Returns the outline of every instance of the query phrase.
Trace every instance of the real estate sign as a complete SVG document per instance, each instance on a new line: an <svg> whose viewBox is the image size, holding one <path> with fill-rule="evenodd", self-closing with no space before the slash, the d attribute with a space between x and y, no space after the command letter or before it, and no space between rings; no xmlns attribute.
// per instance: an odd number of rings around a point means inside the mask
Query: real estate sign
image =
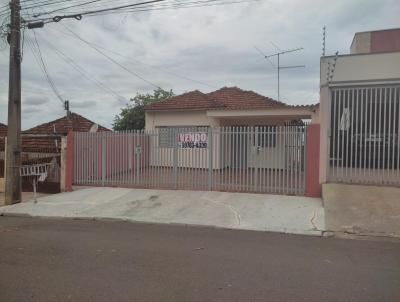
<svg viewBox="0 0 400 302"><path fill-rule="evenodd" d="M204 132L195 132L193 133L179 133L178 136L178 144L180 148L207 148L208 137L208 133Z"/></svg>

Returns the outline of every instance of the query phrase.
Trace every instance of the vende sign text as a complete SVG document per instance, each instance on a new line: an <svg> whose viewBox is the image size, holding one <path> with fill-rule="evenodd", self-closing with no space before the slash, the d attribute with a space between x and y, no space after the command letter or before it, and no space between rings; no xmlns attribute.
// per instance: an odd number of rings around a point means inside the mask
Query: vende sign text
<svg viewBox="0 0 400 302"><path fill-rule="evenodd" d="M208 137L208 133L180 133L178 136L178 141L180 148L207 148Z"/></svg>

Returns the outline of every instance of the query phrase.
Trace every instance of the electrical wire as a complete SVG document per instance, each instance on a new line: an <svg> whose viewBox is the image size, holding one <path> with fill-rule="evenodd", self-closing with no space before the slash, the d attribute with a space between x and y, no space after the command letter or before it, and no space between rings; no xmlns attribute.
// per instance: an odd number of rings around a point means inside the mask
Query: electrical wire
<svg viewBox="0 0 400 302"><path fill-rule="evenodd" d="M57 48L42 37L42 41L43 39L49 47L50 46L58 56L62 59L70 66L76 70L76 71L89 80L92 81L100 88L104 91L111 94L119 99L122 99L127 100L127 99L116 92L111 88L104 83L96 79L92 76L86 71L77 63L69 56Z"/></svg>
<svg viewBox="0 0 400 302"><path fill-rule="evenodd" d="M34 39L33 42L29 40L26 40L31 43L30 46L33 54L36 60L44 74L46 79L52 90L62 104L64 104L64 100L61 95L56 86L48 71L41 52L39 44L38 44L35 31L33 30Z"/></svg>
<svg viewBox="0 0 400 302"><path fill-rule="evenodd" d="M225 5L237 4L253 2L262 0L240 0L232 1L210 0L205 1L196 1L181 3L177 3L158 5L152 5L136 7L121 11L115 11L98 13L94 14L90 14L85 17L88 17L106 15L119 14L123 14L153 11L168 10L174 10L186 8L192 8L207 7ZM73 12L70 12L70 14L81 15L78 10ZM53 22L55 20L46 22L47 23ZM45 20L50 20L48 19L42 19Z"/></svg>
<svg viewBox="0 0 400 302"><path fill-rule="evenodd" d="M143 62L139 60L131 58L113 50L108 49L100 45L90 41L86 40L86 42L107 52L118 56L134 63L137 63L148 67L157 70L174 76L182 79L206 86L210 88L216 89L217 87L201 81L173 72L164 68L163 68L146 63ZM69 34L64 32L60 30L58 32L68 36L71 37L75 37L71 34Z"/></svg>
<svg viewBox="0 0 400 302"><path fill-rule="evenodd" d="M157 89L162 89L160 86L146 79L135 72L132 71L124 66L102 51L97 47L93 45L89 42L84 39L74 32L64 24L60 24L78 39L99 53L113 63L126 71L132 75L153 86Z"/></svg>
<svg viewBox="0 0 400 302"><path fill-rule="evenodd" d="M130 4L111 7L104 8L95 10L90 10L67 12L70 13L62 16L53 16L45 17L37 19L29 20L24 20L27 22L43 21L46 23L57 22L64 18L67 18L79 14L81 18L83 16L102 15L114 13L128 13L153 10L182 8L211 6L233 4L245 3L250 2L261 1L263 0L239 0L235 1L213 0L209 0L190 2L184 2L180 1L176 2L167 2L164 6L156 5L162 2L169 1L167 0L151 0L153 1L138 2ZM40 15L47 15L44 13Z"/></svg>

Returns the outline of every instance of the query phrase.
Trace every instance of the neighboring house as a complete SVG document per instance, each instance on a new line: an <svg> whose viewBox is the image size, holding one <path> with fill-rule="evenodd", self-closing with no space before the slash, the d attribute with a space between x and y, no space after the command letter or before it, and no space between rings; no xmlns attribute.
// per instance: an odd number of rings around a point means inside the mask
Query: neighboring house
<svg viewBox="0 0 400 302"><path fill-rule="evenodd" d="M0 152L5 150L4 149L5 139L3 139L7 136L7 132L8 128L7 125L0 123Z"/></svg>
<svg viewBox="0 0 400 302"><path fill-rule="evenodd" d="M46 183L38 187L42 189L53 192L59 190L61 150L61 137L67 135L70 131L79 132L97 132L112 131L76 113L69 112L67 115L52 121L33 127L22 132L21 153L22 166L31 166L45 164L51 164L46 177ZM0 137L3 135L6 136L6 126L1 124L0 127ZM5 141L0 138L0 161L2 157L2 141ZM24 189L30 189L30 183L23 182ZM4 163L0 162L0 174ZM46 186L51 187L46 190Z"/></svg>
<svg viewBox="0 0 400 302"><path fill-rule="evenodd" d="M350 54L322 57L320 78L321 88L321 154L320 177L321 183L330 182L337 182L371 184L393 184L400 185L400 29L390 29L377 31L356 33L352 42Z"/></svg>
<svg viewBox="0 0 400 302"><path fill-rule="evenodd" d="M4 153L5 147L5 138L7 135L7 125L0 123L0 178L3 178L4 176L4 163L5 151ZM1 183L0 186L1 187ZM1 188L0 189L1 191Z"/></svg>
<svg viewBox="0 0 400 302"><path fill-rule="evenodd" d="M7 136L7 132L8 128L7 125L6 125L2 123L0 123L0 137L4 137Z"/></svg>
<svg viewBox="0 0 400 302"><path fill-rule="evenodd" d="M94 133L97 132L112 131L76 113L71 112L65 116L55 120L45 123L39 125L26 130L22 131L23 136L22 141L22 147L24 151L31 151L41 149L45 149L49 151L53 150L57 151L61 148L60 139L48 139L40 136L50 135L65 136L71 131L78 132L90 132ZM32 137L36 135L39 137ZM27 136L31 135L31 137Z"/></svg>
<svg viewBox="0 0 400 302"><path fill-rule="evenodd" d="M400 209L399 205L400 195L400 29L395 29L356 33L352 42L350 54L321 57L320 92L320 116L321 120L320 143L320 181L322 188L325 209L326 229L335 232L344 232L383 236L400 236Z"/></svg>

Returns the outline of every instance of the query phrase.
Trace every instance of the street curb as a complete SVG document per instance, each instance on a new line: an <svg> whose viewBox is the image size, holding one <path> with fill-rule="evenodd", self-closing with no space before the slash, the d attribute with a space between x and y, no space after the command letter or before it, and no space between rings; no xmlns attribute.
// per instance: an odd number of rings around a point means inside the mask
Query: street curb
<svg viewBox="0 0 400 302"><path fill-rule="evenodd" d="M195 224L174 222L155 222L135 220L124 218L101 217L85 216L79 216L75 217L71 216L51 216L33 215L22 213L1 212L0 216L9 217L34 218L44 219L65 220L80 220L93 221L116 222L123 222L144 224L151 225L166 225L184 227L204 228L222 230L243 231L262 232L291 235L308 236L323 237L323 232L313 230L308 233L304 233L293 230L291 233L290 230L275 230L243 228L227 227L212 225Z"/></svg>

